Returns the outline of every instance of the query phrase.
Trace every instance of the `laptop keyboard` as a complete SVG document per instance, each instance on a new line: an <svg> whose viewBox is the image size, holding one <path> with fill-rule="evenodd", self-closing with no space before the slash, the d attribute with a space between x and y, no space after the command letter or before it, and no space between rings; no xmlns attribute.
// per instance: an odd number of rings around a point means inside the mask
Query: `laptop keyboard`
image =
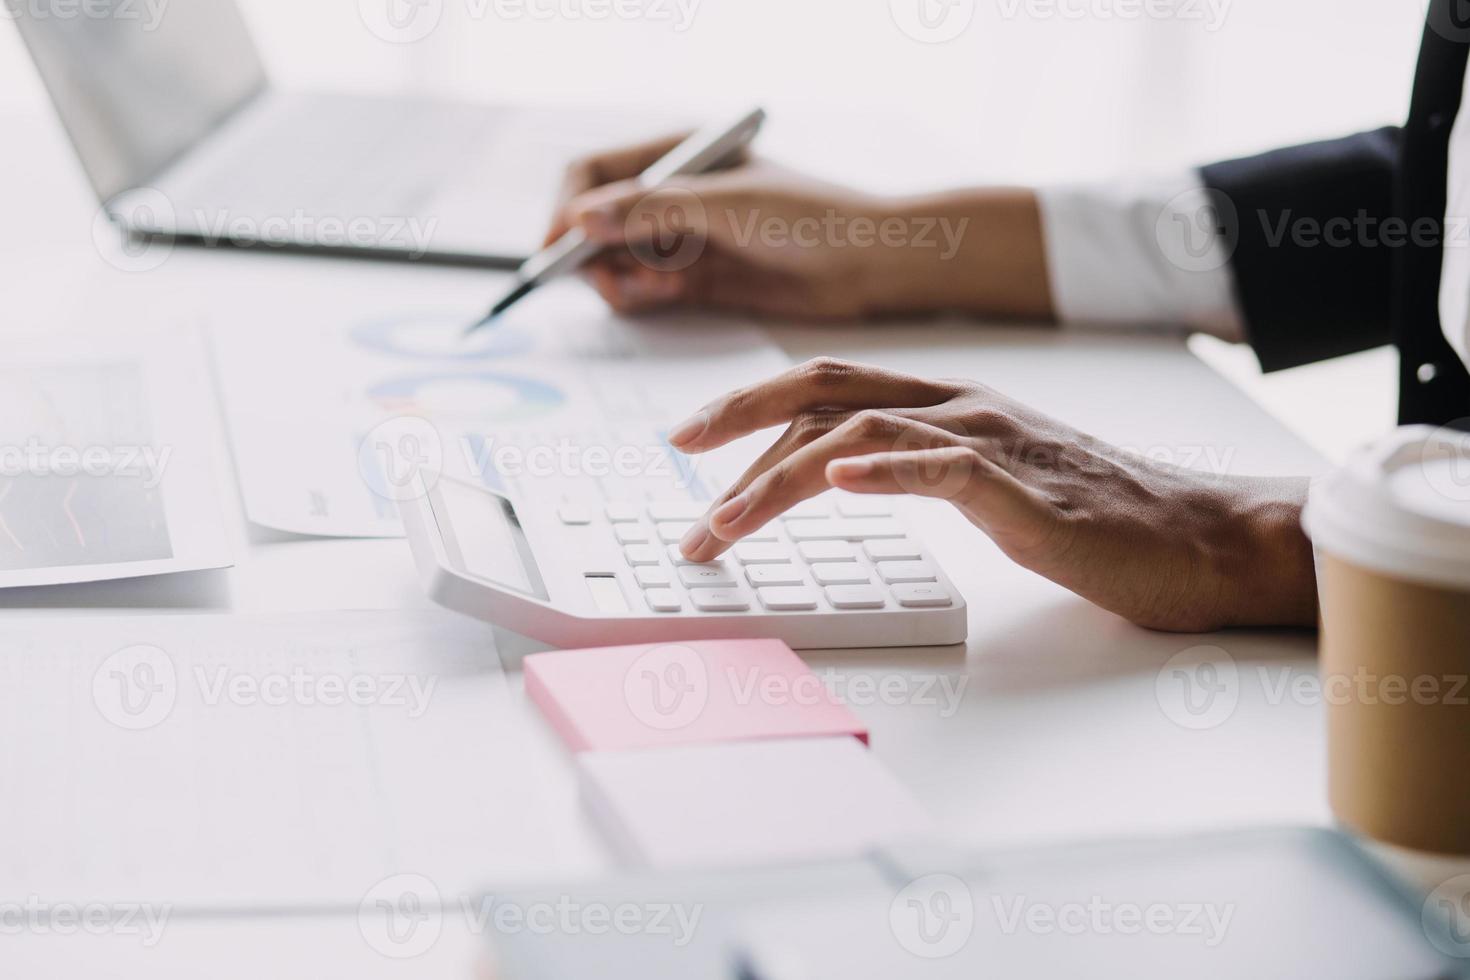
<svg viewBox="0 0 1470 980"><path fill-rule="evenodd" d="M453 105L341 100L332 103L334 111L322 112L323 104L309 99L272 118L210 171L208 195L246 213L276 205L286 190L290 199L309 202L312 213L350 217L366 205L382 218L422 213L437 192L460 168L485 165L484 151L493 131L497 115L482 109L467 110Z"/></svg>

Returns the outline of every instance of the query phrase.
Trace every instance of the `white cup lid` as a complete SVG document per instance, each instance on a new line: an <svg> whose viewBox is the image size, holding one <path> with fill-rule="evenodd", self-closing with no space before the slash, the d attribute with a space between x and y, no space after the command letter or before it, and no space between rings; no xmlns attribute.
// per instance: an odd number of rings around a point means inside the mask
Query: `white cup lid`
<svg viewBox="0 0 1470 980"><path fill-rule="evenodd" d="M1302 521L1316 548L1347 561L1396 578L1453 588L1470 589L1470 434L1424 426L1399 428L1385 438L1355 453L1342 468L1313 483Z"/></svg>

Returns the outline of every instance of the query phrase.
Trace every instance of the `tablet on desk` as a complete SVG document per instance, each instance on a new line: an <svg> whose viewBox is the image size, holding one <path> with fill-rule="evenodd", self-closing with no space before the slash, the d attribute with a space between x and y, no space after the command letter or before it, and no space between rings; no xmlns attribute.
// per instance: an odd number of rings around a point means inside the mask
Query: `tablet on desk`
<svg viewBox="0 0 1470 980"><path fill-rule="evenodd" d="M1445 980L1470 976L1469 943L1445 930L1438 910L1391 881L1347 837L1327 831L1269 829L1151 841L1085 845L940 859L884 854L892 878L889 887L755 909L735 932L744 980L925 980L971 980L978 977L1085 977L1107 980L1282 978L1333 978L1337 980Z"/></svg>

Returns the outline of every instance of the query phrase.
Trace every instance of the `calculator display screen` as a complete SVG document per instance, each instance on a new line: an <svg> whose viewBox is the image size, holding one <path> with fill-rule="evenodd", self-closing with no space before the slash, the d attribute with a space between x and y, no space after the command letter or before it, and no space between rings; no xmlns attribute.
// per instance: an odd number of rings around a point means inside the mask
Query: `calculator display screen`
<svg viewBox="0 0 1470 980"><path fill-rule="evenodd" d="M546 600L548 596L539 570L513 504L505 497L468 484L448 479L440 481L429 496L449 559L459 571L509 589Z"/></svg>

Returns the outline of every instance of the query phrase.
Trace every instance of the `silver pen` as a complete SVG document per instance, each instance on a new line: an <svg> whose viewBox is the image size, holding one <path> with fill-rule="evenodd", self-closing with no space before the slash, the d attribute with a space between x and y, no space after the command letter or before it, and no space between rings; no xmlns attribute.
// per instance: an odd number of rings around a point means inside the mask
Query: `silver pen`
<svg viewBox="0 0 1470 980"><path fill-rule="evenodd" d="M675 177L704 173L726 161L752 141L767 118L763 109L757 108L744 113L732 123L700 130L682 142L644 171L637 179L639 186L652 190ZM505 297L495 304L485 316L466 331L467 335L482 327L544 283L575 271L602 250L602 245L588 240L582 230L574 228L525 262L516 272L516 285Z"/></svg>

